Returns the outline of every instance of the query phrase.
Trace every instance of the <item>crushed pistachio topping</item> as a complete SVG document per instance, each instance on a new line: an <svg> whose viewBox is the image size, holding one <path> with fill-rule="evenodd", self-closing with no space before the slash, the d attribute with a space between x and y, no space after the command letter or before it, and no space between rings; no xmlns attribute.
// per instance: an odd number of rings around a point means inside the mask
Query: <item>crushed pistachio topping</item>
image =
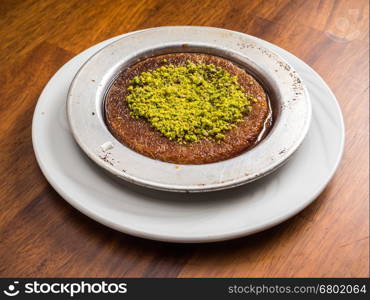
<svg viewBox="0 0 370 300"><path fill-rule="evenodd" d="M130 93L126 98L133 117L147 119L155 129L161 132L164 136L181 144L198 141L205 138L220 141L225 138L225 132L235 127L237 123L243 121L243 114L251 111L251 103L256 100L251 95L247 95L238 82L237 78L224 69L210 64L203 64L187 61L185 65L176 66L169 64L156 69L141 73L140 76L134 77L128 89Z"/></svg>

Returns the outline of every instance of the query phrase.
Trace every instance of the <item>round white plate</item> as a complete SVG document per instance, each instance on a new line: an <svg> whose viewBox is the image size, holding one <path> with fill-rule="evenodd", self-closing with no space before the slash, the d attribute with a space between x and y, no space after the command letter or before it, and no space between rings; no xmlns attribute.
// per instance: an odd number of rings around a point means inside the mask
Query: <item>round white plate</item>
<svg viewBox="0 0 370 300"><path fill-rule="evenodd" d="M73 80L68 94L67 105L67 115L73 136L84 152L98 165L119 178L136 184L161 190L183 192L202 192L220 190L242 185L260 178L274 171L289 159L301 144L308 131L311 118L311 103L306 89L299 75L284 59L254 39L238 32L209 27L189 26L171 26L154 28L132 33L110 44L99 51L84 64ZM136 61L145 57L183 51L188 52L199 52L221 56L237 62L263 81L269 92L275 117L273 128L269 133L256 147L237 156L220 162L197 165L177 165L150 158L134 151L117 141L106 126L102 109L106 92L112 81L121 70ZM104 150L102 145L111 145L109 151Z"/></svg>
<svg viewBox="0 0 370 300"><path fill-rule="evenodd" d="M341 159L344 141L344 125L340 109L334 95L319 75L303 62L283 49L251 36L249 38L258 42L278 53L293 66L304 80L311 98L313 111L311 127L304 142L287 164L273 173L259 180L237 188L221 191L197 194L182 194L152 190L124 182L118 182L87 158L75 142L69 129L66 117L66 97L72 80L78 70L94 53L108 44L122 37L118 36L94 46L78 55L67 63L54 75L45 88L40 97L35 110L32 131L33 145L40 168L50 183L62 197L83 213L99 222L117 230L137 236L157 240L176 242L207 242L225 240L248 235L271 227L293 216L313 201L321 192L332 177Z"/></svg>

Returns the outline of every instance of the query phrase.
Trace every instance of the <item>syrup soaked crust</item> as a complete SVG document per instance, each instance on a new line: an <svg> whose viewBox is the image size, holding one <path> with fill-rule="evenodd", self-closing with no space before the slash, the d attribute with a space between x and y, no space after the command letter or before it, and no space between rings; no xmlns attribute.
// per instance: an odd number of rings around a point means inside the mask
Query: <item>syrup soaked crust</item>
<svg viewBox="0 0 370 300"><path fill-rule="evenodd" d="M112 134L123 144L138 152L151 158L178 164L203 164L226 160L242 153L255 145L269 115L268 99L261 85L250 75L236 65L225 59L210 55L191 53L177 53L164 55L146 59L122 71L109 89L105 101L105 116L107 125ZM145 71L156 69L166 64L183 65L189 60L196 63L211 64L224 68L233 76L237 76L239 84L243 87L247 94L252 94L258 101L252 104L252 112L244 116L244 120L236 125L239 125L225 133L225 138L221 143L211 140L204 139L198 142L184 144L180 144L165 137L158 131L152 127L148 121L131 117L126 98L129 93L127 89L133 77ZM271 126L271 122L267 122L267 127Z"/></svg>

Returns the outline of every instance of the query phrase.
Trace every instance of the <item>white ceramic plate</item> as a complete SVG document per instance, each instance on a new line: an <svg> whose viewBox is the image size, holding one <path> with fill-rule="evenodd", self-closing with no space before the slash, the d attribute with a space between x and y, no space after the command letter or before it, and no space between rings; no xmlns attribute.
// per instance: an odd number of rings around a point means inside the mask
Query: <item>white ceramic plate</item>
<svg viewBox="0 0 370 300"><path fill-rule="evenodd" d="M258 41L240 33L217 28L188 26L158 27L132 33L108 45L91 57L78 72L71 85L67 102L67 111L70 127L77 142L86 154L98 165L119 178L141 185L161 190L184 192L200 192L220 190L241 185L265 176L285 163L297 149L307 134L311 118L311 102L302 80L292 66L274 52L264 46ZM261 80L269 92L275 118L273 127L269 133L256 147L233 158L219 162L199 165L176 165L149 158L136 152L125 146L115 139L104 124L103 105L107 89L120 70L143 58L172 52L199 52L221 56L237 62L251 72ZM112 145L108 152L102 145Z"/></svg>
<svg viewBox="0 0 370 300"><path fill-rule="evenodd" d="M117 230L133 235L150 239L175 242L207 242L225 240L248 235L271 227L293 216L313 201L321 192L332 177L341 159L344 141L344 125L340 109L334 95L319 75L303 62L283 49L251 36L249 38L258 42L278 53L294 67L304 80L311 98L313 108L312 123L306 139L296 153L287 164L273 173L259 180L237 188L215 192L195 194L181 194L151 190L128 183L118 182L109 176L86 157L75 142L69 129L66 116L66 99L70 83L78 70L90 56L108 44L123 37L119 36L94 46L80 54L64 65L51 79L40 96L34 115L32 132L33 143L36 157L42 171L50 183L63 198L83 213L99 222Z"/></svg>

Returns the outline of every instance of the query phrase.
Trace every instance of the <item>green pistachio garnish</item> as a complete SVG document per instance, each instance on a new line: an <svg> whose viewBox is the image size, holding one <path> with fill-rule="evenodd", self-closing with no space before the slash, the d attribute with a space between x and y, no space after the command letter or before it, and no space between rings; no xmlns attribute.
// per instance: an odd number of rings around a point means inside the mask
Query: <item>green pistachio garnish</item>
<svg viewBox="0 0 370 300"><path fill-rule="evenodd" d="M185 65L177 66L170 64L151 71L144 72L133 78L128 89L130 93L127 97L128 104L131 111L131 115L136 118L146 118L152 126L168 138L182 144L189 142L196 142L205 138L221 141L225 136L225 132L235 127L237 123L243 121L243 115L251 111L253 96L247 95L238 82L237 78L221 67L217 67L212 64L207 65L195 63L188 61Z"/></svg>

